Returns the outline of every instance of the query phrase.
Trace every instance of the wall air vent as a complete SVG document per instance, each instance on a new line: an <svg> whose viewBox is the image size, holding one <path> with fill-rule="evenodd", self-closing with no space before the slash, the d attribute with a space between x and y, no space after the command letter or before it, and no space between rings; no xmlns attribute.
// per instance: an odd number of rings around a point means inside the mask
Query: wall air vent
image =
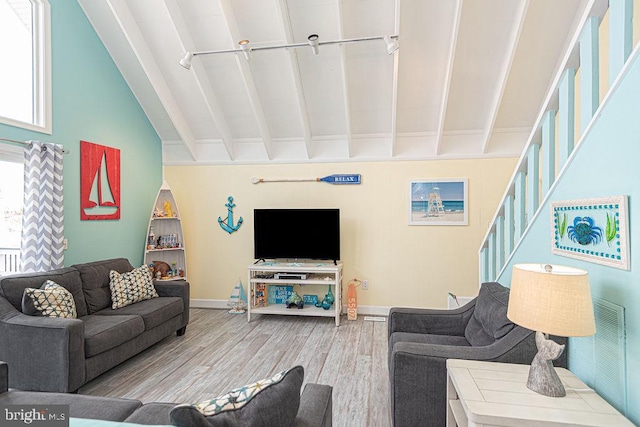
<svg viewBox="0 0 640 427"><path fill-rule="evenodd" d="M588 385L623 414L627 414L626 356L626 333L624 307L599 299L594 299L594 309L597 334L591 337L571 338L570 347L570 369L575 373Z"/></svg>

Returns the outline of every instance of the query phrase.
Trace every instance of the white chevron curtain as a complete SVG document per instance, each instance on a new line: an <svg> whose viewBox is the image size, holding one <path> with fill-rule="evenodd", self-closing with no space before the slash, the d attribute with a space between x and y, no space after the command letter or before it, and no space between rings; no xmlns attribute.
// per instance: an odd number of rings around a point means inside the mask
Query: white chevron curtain
<svg viewBox="0 0 640 427"><path fill-rule="evenodd" d="M24 178L24 200L21 248L21 272L27 272L46 271L63 267L63 217L63 147L59 145L32 141L25 149Z"/></svg>

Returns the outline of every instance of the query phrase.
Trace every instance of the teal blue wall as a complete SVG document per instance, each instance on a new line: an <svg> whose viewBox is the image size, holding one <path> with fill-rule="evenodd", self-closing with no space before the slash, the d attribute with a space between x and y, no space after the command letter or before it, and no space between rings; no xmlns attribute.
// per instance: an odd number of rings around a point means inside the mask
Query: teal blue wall
<svg viewBox="0 0 640 427"><path fill-rule="evenodd" d="M627 400L628 408L627 416L636 424L640 425L640 372L640 272L640 235L637 231L640 223L640 212L637 208L640 194L640 62L636 56L628 73L602 111L591 131L579 147L574 160L550 197L551 201L622 195L629 195L629 221L631 270L627 271L601 266L551 254L550 210L549 203L544 204L540 215L535 221L499 281L507 286L511 279L511 270L514 263L530 262L551 263L583 268L589 272L591 288L593 296L625 307L626 321ZM570 369L580 375L594 377L581 362L580 355L569 349Z"/></svg>
<svg viewBox="0 0 640 427"><path fill-rule="evenodd" d="M65 235L69 242L69 248L65 254L65 265L113 257L127 257L134 265L142 263L145 237L150 212L162 180L161 141L76 0L49 0L51 5L52 33L53 135L47 135L0 124L0 137L22 140L34 139L62 144L71 150L71 154L65 155L64 166ZM121 219L116 221L80 221L80 139L121 149Z"/></svg>

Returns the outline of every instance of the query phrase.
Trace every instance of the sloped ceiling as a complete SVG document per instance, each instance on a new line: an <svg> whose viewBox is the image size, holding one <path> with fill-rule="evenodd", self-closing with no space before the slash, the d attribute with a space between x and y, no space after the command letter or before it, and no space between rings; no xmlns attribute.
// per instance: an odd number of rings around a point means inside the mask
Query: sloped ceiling
<svg viewBox="0 0 640 427"><path fill-rule="evenodd" d="M161 138L165 164L212 164L433 159L520 156L557 69L588 2L582 0L78 0ZM190 71L177 64L184 52L237 49L239 40L248 39L253 47L306 43L309 34L318 34L321 41L397 34L400 49L389 56L382 41L320 46L320 53L314 56L310 47L253 51L250 60L236 53L195 56Z"/></svg>

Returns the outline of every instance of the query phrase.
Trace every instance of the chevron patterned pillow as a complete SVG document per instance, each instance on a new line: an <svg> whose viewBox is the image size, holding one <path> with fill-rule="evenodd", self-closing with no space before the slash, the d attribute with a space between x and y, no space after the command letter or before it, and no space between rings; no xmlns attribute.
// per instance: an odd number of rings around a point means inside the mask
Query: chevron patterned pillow
<svg viewBox="0 0 640 427"><path fill-rule="evenodd" d="M110 270L110 288L112 304L112 309L116 309L124 307L140 301L159 297L153 284L152 274L147 265L142 266L126 273L121 274L114 270Z"/></svg>
<svg viewBox="0 0 640 427"><path fill-rule="evenodd" d="M77 318L75 302L72 294L65 288L48 279L39 289L29 288L24 288L22 303L22 310L24 314L49 317L68 318Z"/></svg>

